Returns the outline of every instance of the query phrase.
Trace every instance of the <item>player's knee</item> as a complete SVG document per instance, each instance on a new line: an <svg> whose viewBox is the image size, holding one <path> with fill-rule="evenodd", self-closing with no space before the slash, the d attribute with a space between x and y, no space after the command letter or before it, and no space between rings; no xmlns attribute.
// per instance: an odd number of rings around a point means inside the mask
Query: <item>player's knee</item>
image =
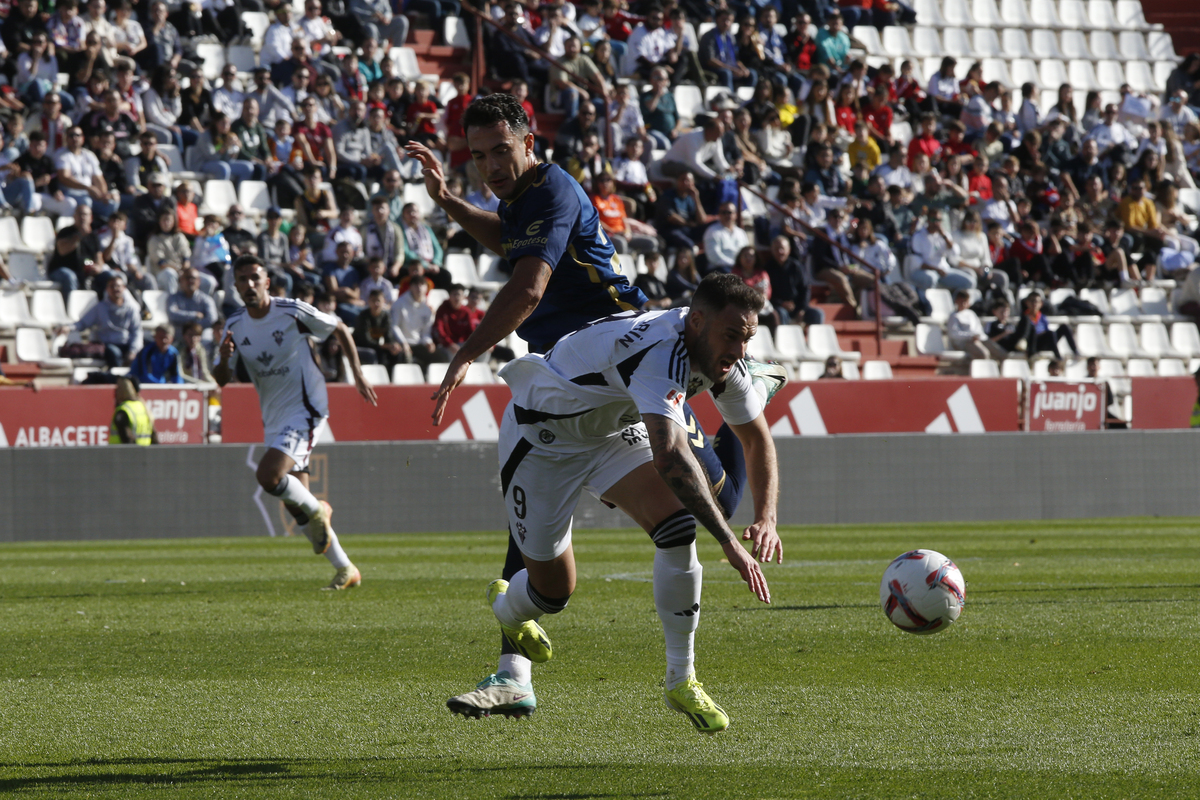
<svg viewBox="0 0 1200 800"><path fill-rule="evenodd" d="M556 614L562 611L567 607L571 593L573 593L573 585L567 596L559 598L555 597L550 597L538 591L531 582L527 584L527 589L530 600L540 609L547 614Z"/></svg>
<svg viewBox="0 0 1200 800"><path fill-rule="evenodd" d="M685 509L680 509L656 525L650 532L650 537L657 547L661 549L671 548L689 545L694 543L696 538L696 521L692 514Z"/></svg>
<svg viewBox="0 0 1200 800"><path fill-rule="evenodd" d="M261 487L269 493L275 494L281 493L286 476L286 472L282 472L269 463L261 462L256 471L256 478Z"/></svg>

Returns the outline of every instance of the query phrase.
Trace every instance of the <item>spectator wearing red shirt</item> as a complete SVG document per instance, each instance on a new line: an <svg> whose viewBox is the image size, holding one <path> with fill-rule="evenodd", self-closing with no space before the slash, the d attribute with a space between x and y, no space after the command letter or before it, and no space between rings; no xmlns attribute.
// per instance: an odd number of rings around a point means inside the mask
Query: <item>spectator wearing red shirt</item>
<svg viewBox="0 0 1200 800"><path fill-rule="evenodd" d="M888 86L880 84L875 86L869 96L868 104L863 113L863 118L867 125L869 130L883 149L885 145L889 147L895 142L890 132L894 117L893 112L889 104Z"/></svg>
<svg viewBox="0 0 1200 800"><path fill-rule="evenodd" d="M929 158L931 165L936 164L940 159L942 151L942 144L935 138L934 131L938 120L934 114L927 112L920 116L920 134L915 136L909 144L907 155L907 165L910 170L914 168L914 158L919 153L925 153Z"/></svg>
<svg viewBox="0 0 1200 800"><path fill-rule="evenodd" d="M621 9L619 0L605 0L602 11L602 16L605 22L605 28L609 38L615 41L625 43L632 32L634 26L643 22L645 18L627 13Z"/></svg>
<svg viewBox="0 0 1200 800"><path fill-rule="evenodd" d="M469 93L470 79L466 73L457 73L451 79L457 95L447 103L445 121L447 132L447 143L450 154L450 168L457 168L470 161L470 152L461 121L463 114L473 98Z"/></svg>
<svg viewBox="0 0 1200 800"><path fill-rule="evenodd" d="M317 119L317 100L313 95L305 98L301 105L302 120L294 127L293 135L298 143L303 139L306 158L323 167L329 180L336 178L337 158L331 128Z"/></svg>
<svg viewBox="0 0 1200 800"><path fill-rule="evenodd" d="M445 146L436 129L435 124L439 109L436 103L430 98L428 85L420 81L416 83L413 100L407 107L406 116L411 138L434 149L443 150Z"/></svg>
<svg viewBox="0 0 1200 800"><path fill-rule="evenodd" d="M857 100L854 96L854 88L849 84L842 84L838 90L835 105L835 112L837 125L853 135L858 119L857 106Z"/></svg>
<svg viewBox="0 0 1200 800"><path fill-rule="evenodd" d="M946 125L947 140L943 146L944 152L951 156L969 156L974 157L977 153L973 146L964 141L966 128L964 124L957 120L953 120Z"/></svg>
<svg viewBox="0 0 1200 800"><path fill-rule="evenodd" d="M991 200L993 196L992 183L991 179L987 174L988 163L986 157L976 156L968 173L968 181L969 203L973 205Z"/></svg>
<svg viewBox="0 0 1200 800"><path fill-rule="evenodd" d="M457 352L462 343L470 336L482 318L477 309L472 309L466 306L466 288L460 284L451 284L448 299L440 305L435 314L432 335L436 344L452 355Z"/></svg>

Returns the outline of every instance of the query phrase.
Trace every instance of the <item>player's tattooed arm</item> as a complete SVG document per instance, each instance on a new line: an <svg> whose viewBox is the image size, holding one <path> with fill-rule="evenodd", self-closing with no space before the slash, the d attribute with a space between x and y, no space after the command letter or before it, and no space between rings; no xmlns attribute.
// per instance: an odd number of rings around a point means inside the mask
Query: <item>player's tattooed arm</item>
<svg viewBox="0 0 1200 800"><path fill-rule="evenodd" d="M736 537L726 522L722 512L714 500L707 475L690 451L685 429L665 416L646 413L643 418L646 425L654 458L654 466L667 485L689 512L723 545L730 542L736 542Z"/></svg>

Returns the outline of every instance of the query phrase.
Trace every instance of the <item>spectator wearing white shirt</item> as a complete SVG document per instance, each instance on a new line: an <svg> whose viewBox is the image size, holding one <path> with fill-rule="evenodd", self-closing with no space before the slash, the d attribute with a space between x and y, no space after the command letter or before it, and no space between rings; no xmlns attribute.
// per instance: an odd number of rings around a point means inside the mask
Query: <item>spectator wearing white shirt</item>
<svg viewBox="0 0 1200 800"><path fill-rule="evenodd" d="M363 254L363 242L362 235L353 223L353 209L347 205L340 212L337 224L331 227L326 236L321 255L321 265L325 266L337 262L337 247L342 242L349 242L353 248L353 259L357 259Z"/></svg>
<svg viewBox="0 0 1200 800"><path fill-rule="evenodd" d="M262 47L259 56L261 66L269 67L290 58L293 39L299 31L298 27L294 25L291 18L292 8L291 3L283 3L276 10L276 21L270 25L264 34Z"/></svg>
<svg viewBox="0 0 1200 800"><path fill-rule="evenodd" d="M962 289L975 289L977 280L974 271L958 268L959 252L957 246L943 228L944 218L941 211L932 211L929 215L927 225L913 235L910 247L910 256L913 260L909 278L923 300L927 290L936 286L953 290Z"/></svg>
<svg viewBox="0 0 1200 800"><path fill-rule="evenodd" d="M947 318L946 329L951 349L965 352L969 360L990 358L1002 361L1007 355L1007 351L996 342L987 337L979 317L970 308L970 292L961 288L954 293L955 312Z"/></svg>
<svg viewBox="0 0 1200 800"><path fill-rule="evenodd" d="M90 0L87 4L87 13L81 16L86 34L95 32L100 39L101 45L101 51L109 64L115 64L118 53L116 46L116 31L105 15L107 9L106 0Z"/></svg>
<svg viewBox="0 0 1200 800"><path fill-rule="evenodd" d="M397 329L398 337L408 344L415 362L423 366L436 362L449 362L449 354L437 347L432 337L435 312L428 300L428 280L417 274L409 283L408 290L401 295L392 306L391 311L392 320Z"/></svg>
<svg viewBox="0 0 1200 800"><path fill-rule="evenodd" d="M212 93L213 107L231 119L236 119L241 116L246 95L236 88L238 68L232 64L226 64L222 71L222 85Z"/></svg>
<svg viewBox="0 0 1200 800"><path fill-rule="evenodd" d="M1102 121L1087 132L1086 138L1095 141L1098 147L1100 157L1104 158L1113 149L1117 147L1123 147L1128 150L1132 150L1137 141L1121 123L1117 122L1118 109L1115 104L1108 104L1104 109Z"/></svg>
<svg viewBox="0 0 1200 800"><path fill-rule="evenodd" d="M1177 137L1183 138L1185 129L1188 124L1196 124L1199 120L1196 113L1188 106L1189 95L1184 89L1179 89L1171 95L1167 104L1160 109L1160 119L1173 128Z"/></svg>
<svg viewBox="0 0 1200 800"><path fill-rule="evenodd" d="M1017 114L1016 123L1018 134L1022 137L1030 131L1038 129L1041 123L1037 104L1038 90L1035 84L1030 81L1021 86L1022 102Z"/></svg>
<svg viewBox="0 0 1200 800"><path fill-rule="evenodd" d="M306 0L304 16L298 21L298 26L302 35L306 41L310 52L315 56L320 56L337 44L341 37L341 33L337 31L329 20L321 15L322 9L321 0ZM404 40L395 42L396 46L400 46ZM377 35L369 38L379 39Z"/></svg>
<svg viewBox="0 0 1200 800"><path fill-rule="evenodd" d="M565 54L565 47L566 41L571 32L565 24L559 8L553 5L544 6L543 24L534 33L534 41L556 59L562 59Z"/></svg>
<svg viewBox="0 0 1200 800"><path fill-rule="evenodd" d="M678 137L661 161L657 162L664 176L673 178L686 172L692 172L698 180L711 181L724 177L731 169L722 148L723 125L717 118L708 118L703 128L691 131Z"/></svg>
<svg viewBox="0 0 1200 800"><path fill-rule="evenodd" d="M987 84L978 91L974 90L974 84L968 84L967 92L971 97L961 114L961 121L966 128L966 139L970 141L981 137L996 116L995 101L1000 95L1002 86L994 81Z"/></svg>
<svg viewBox="0 0 1200 800"><path fill-rule="evenodd" d="M110 200L107 184L103 176L99 162L95 154L83 147L84 135L80 126L74 126L67 130L67 145L54 156L54 165L57 171L60 189L79 204L91 207L97 216L105 219L117 210L117 204Z"/></svg>
<svg viewBox="0 0 1200 800"><path fill-rule="evenodd" d="M718 221L708 226L703 238L705 255L708 262L708 271L730 272L741 249L750 245L750 241L746 231L736 223L736 206L732 201L720 205L718 212Z"/></svg>
<svg viewBox="0 0 1200 800"><path fill-rule="evenodd" d="M957 62L955 58L948 56L942 60L939 70L930 78L927 88L927 95L934 100L939 111L944 115L955 117L959 116L963 107L962 103L963 99L955 73Z"/></svg>
<svg viewBox="0 0 1200 800"><path fill-rule="evenodd" d="M628 76L636 74L647 80L651 70L656 66L662 66L673 72L673 64L669 63L669 54L676 50L678 37L662 26L665 19L662 7L656 6L649 9L645 21L634 30L627 41L627 47L623 73ZM671 82L676 83L677 79L673 74Z"/></svg>
<svg viewBox="0 0 1200 800"><path fill-rule="evenodd" d="M1015 224L1020 219L1015 202L1011 199L1008 180L1004 175L997 175L993 180L993 198L984 204L980 212L980 217L984 220L993 220L999 223L1003 231L1010 236L1015 234Z"/></svg>
<svg viewBox="0 0 1200 800"><path fill-rule="evenodd" d="M378 256L368 259L367 276L361 280L358 287L361 295L369 296L373 291L378 290L382 292L385 301L390 308L396 301L397 295L395 287L385 276L386 267L383 257Z"/></svg>

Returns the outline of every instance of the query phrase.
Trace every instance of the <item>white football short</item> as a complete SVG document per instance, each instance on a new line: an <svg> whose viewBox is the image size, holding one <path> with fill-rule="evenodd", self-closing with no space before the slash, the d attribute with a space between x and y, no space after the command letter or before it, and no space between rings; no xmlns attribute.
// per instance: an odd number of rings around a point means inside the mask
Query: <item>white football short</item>
<svg viewBox="0 0 1200 800"><path fill-rule="evenodd" d="M327 423L327 417L315 418L302 416L291 419L281 430L266 435L265 443L268 448L275 449L289 456L296 464L295 471L307 469L310 457L315 444L320 438L324 427Z"/></svg>
<svg viewBox="0 0 1200 800"><path fill-rule="evenodd" d="M504 414L499 435L499 455L502 489L512 535L523 555L537 561L549 561L562 554L571 543L572 517L583 489L599 498L628 474L643 464L652 462L653 456L644 424L639 423L628 428L620 435L598 441L594 449L580 453L562 453L545 450L523 436L510 403Z"/></svg>

